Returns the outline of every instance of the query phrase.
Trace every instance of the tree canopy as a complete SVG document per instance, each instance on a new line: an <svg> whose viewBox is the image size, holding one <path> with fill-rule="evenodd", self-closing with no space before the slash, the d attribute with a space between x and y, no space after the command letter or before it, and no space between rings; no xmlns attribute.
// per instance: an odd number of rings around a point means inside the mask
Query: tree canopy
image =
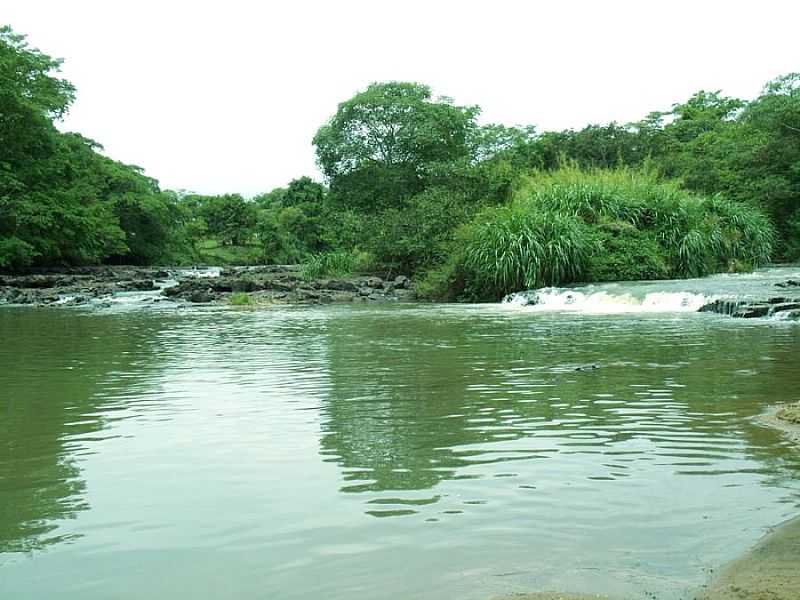
<svg viewBox="0 0 800 600"><path fill-rule="evenodd" d="M110 159L98 143L54 126L75 99L75 88L59 74L61 62L28 45L24 37L3 26L0 30L0 268L18 269L36 265L239 261L269 263L316 261L325 254L377 270L423 274L451 289L465 289L463 277L479 263L474 252L465 259L465 248L487 246L502 229L536 240L557 231L581 241L579 257L586 268L549 271L542 281L555 281L558 272L598 279L696 274L722 268L745 268L764 261L768 254L781 259L800 259L800 74L790 73L767 83L759 97L748 101L703 89L685 100L631 123L588 124L585 128L539 132L534 127L479 123L480 108L460 105L420 83L392 81L372 84L341 103L312 139L324 184L305 176L249 199L235 193L212 195L165 191L140 168ZM673 216L683 215L683 236L664 246L663 231L653 232L652 225L661 198L679 196L685 200L671 206ZM617 215L603 212L574 222L582 198L594 185L606 190L596 196L605 202L624 194L628 201ZM572 183L551 195L578 204L552 209L519 201L522 192L535 196L530 186L546 186L564 176ZM681 245L695 247L704 261L689 268L676 262ZM623 215L634 207L643 215L635 224ZM622 181L631 176L646 184L631 187ZM699 244L705 236L721 247ZM482 272L483 281L494 281L492 273ZM550 181L546 173L561 173Z"/></svg>

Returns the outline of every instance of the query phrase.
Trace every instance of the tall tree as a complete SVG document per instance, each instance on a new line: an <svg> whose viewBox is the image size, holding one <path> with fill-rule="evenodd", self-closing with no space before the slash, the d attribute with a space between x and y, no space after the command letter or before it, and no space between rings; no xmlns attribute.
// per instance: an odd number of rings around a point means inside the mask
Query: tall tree
<svg viewBox="0 0 800 600"><path fill-rule="evenodd" d="M319 129L314 139L319 165L330 183L331 191L337 200L347 205L370 211L392 206L423 189L425 174L431 166L464 158L470 155L470 142L479 108L455 106L449 98L434 98L429 87L418 83L390 82L372 84L366 89L340 105L334 117Z"/></svg>

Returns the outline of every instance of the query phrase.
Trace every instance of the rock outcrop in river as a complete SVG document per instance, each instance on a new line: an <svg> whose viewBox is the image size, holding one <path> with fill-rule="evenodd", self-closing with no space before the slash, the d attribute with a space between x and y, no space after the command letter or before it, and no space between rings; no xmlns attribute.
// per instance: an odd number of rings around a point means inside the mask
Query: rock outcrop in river
<svg viewBox="0 0 800 600"><path fill-rule="evenodd" d="M747 299L725 298L712 301L699 308L700 312L712 312L727 315L736 318L751 318L774 317L800 321L800 281L788 280L775 284L775 287L786 290L783 294L759 299Z"/></svg>
<svg viewBox="0 0 800 600"><path fill-rule="evenodd" d="M233 293L247 293L254 304L317 304L339 302L372 302L410 300L415 298L412 282L408 277L401 275L386 279L373 275L305 280L299 266L265 266L261 267L239 267L222 270L196 269L158 269L131 267L92 267L45 271L22 275L0 275L0 304L52 305L71 306L93 303L101 305L124 292L146 292L141 299L143 302L180 301L191 303L226 303Z"/></svg>
<svg viewBox="0 0 800 600"><path fill-rule="evenodd" d="M255 303L312 304L361 301L368 302L414 299L414 294L410 279L402 275L387 280L375 275L340 278L303 279L297 267L268 267L234 268L223 270L219 277L211 278L188 277L180 281L176 286L167 288L164 292L167 297L181 299L196 303L224 301L232 293L248 293Z"/></svg>

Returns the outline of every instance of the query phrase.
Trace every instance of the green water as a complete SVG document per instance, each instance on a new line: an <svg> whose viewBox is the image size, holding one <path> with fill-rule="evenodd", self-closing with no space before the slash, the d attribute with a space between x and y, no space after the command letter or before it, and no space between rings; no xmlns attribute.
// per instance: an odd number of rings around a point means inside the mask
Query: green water
<svg viewBox="0 0 800 600"><path fill-rule="evenodd" d="M690 313L622 314L537 313L500 307L389 306L237 310L220 308L89 311L7 308L0 310L0 598L12 600L209 599L487 599L503 593L555 589L613 594L623 598L687 598L719 565L743 552L771 526L800 511L800 453L779 434L751 419L778 401L800 400L800 325ZM598 369L574 371L593 362Z"/></svg>

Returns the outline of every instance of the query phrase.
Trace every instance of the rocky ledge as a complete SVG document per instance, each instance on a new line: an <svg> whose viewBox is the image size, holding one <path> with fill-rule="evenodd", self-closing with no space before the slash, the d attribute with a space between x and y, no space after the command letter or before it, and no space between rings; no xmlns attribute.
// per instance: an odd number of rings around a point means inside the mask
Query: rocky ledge
<svg viewBox="0 0 800 600"><path fill-rule="evenodd" d="M338 278L324 278L308 280L302 277L299 267L252 267L225 269L218 277L210 278L187 277L163 291L168 298L180 299L195 303L220 302L228 301L232 294L247 294L249 301L255 304L318 304L340 302L369 302L413 300L415 296L411 280L402 275L386 279L374 275Z"/></svg>
<svg viewBox="0 0 800 600"><path fill-rule="evenodd" d="M42 270L22 275L0 274L0 304L53 305L71 305L88 303L94 300L108 299L120 292L146 291L155 292L168 284L173 276L171 270L134 267L84 267L55 270Z"/></svg>
<svg viewBox="0 0 800 600"><path fill-rule="evenodd" d="M794 290L790 292L784 292L778 295L761 299L718 299L703 306L698 311L703 312L710 312L727 315L736 318L743 318L747 319L767 317L773 317L800 321L800 295L791 294ZM785 282L776 283L776 287L786 290L796 288L800 292L800 281L789 280Z"/></svg>
<svg viewBox="0 0 800 600"><path fill-rule="evenodd" d="M89 304L102 305L124 292L141 293L143 302L169 301L195 303L228 303L233 295L238 293L240 303L244 292L246 304L315 304L339 302L371 302L413 300L415 296L411 280L403 275L387 278L371 275L336 278L305 279L299 266L265 266L224 269L192 268L157 269L136 267L87 267L29 273L22 275L0 274L0 304L19 304L45 306L71 306Z"/></svg>

